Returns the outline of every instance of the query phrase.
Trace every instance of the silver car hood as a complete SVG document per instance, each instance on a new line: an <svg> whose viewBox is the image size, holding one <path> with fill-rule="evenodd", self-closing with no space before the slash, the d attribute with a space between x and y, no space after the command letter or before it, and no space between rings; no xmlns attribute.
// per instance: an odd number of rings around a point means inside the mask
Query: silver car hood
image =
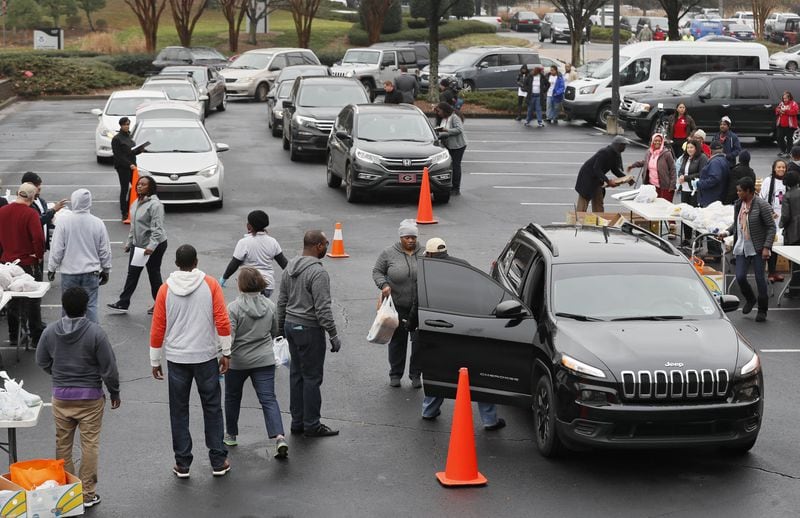
<svg viewBox="0 0 800 518"><path fill-rule="evenodd" d="M216 164L219 162L217 155L215 151L210 151L199 153L142 153L137 158L137 165L147 171L155 173L185 173L198 171Z"/></svg>

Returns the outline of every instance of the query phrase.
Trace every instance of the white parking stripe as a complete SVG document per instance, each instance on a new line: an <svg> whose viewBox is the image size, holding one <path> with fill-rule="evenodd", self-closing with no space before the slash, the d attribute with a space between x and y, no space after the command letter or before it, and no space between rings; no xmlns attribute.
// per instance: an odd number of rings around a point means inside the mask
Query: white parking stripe
<svg viewBox="0 0 800 518"><path fill-rule="evenodd" d="M576 206L575 202L520 202L520 205L527 206ZM623 205L617 204L605 204L604 207L620 207Z"/></svg>
<svg viewBox="0 0 800 518"><path fill-rule="evenodd" d="M540 186L491 186L495 189L521 189L544 190L574 190L574 187L562 187Z"/></svg>
<svg viewBox="0 0 800 518"><path fill-rule="evenodd" d="M574 177L577 175L574 173L550 173L532 172L528 173L520 172L471 172L466 174L484 176L567 176Z"/></svg>
<svg viewBox="0 0 800 518"><path fill-rule="evenodd" d="M766 353L790 353L795 352L800 353L800 349L760 349L759 352Z"/></svg>
<svg viewBox="0 0 800 518"><path fill-rule="evenodd" d="M529 165L533 164L538 166L539 165L582 165L584 162L544 162L536 160L537 161L507 161L493 160L481 161L469 160L465 160L461 163L497 164L510 164Z"/></svg>
<svg viewBox="0 0 800 518"><path fill-rule="evenodd" d="M531 150L494 150L470 149L468 148L466 152L469 153L501 153L506 154L511 153L515 153L544 154L556 154L563 155L565 151L561 150L555 151ZM570 154L582 154L593 155L596 151L570 151Z"/></svg>

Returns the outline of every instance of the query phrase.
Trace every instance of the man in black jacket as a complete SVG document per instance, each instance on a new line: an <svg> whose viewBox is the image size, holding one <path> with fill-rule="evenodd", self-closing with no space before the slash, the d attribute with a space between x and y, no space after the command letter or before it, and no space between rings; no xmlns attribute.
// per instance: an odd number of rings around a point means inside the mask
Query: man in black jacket
<svg viewBox="0 0 800 518"><path fill-rule="evenodd" d="M128 194L131 187L132 172L136 165L136 154L142 150L134 151L135 143L130 134L130 120L127 116L119 119L120 130L113 138L111 143L112 149L114 166L117 173L120 185L120 195L119 200L120 204L121 218L123 221L127 218L129 209Z"/></svg>
<svg viewBox="0 0 800 518"><path fill-rule="evenodd" d="M395 89L395 84L391 81L388 80L384 82L385 97L384 95L384 104L399 104L403 102L403 95Z"/></svg>
<svg viewBox="0 0 800 518"><path fill-rule="evenodd" d="M624 174L621 153L625 151L627 140L621 136L615 136L610 145L599 150L589 159L584 163L579 172L575 187L578 197L576 212L586 212L591 201L592 212L604 212L604 204L605 186L615 187L620 184L618 180L608 178L606 174L611 171L617 178L622 178Z"/></svg>

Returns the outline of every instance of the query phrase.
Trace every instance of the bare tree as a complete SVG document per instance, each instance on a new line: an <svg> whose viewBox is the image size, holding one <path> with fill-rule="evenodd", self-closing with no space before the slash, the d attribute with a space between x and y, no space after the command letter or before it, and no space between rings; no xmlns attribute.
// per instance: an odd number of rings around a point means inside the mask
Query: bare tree
<svg viewBox="0 0 800 518"><path fill-rule="evenodd" d="M288 4L283 0L245 0L242 5L246 16L249 22L249 32L248 43L255 46L257 43L256 33L258 24L261 19L266 19L269 14L279 9L287 8Z"/></svg>
<svg viewBox="0 0 800 518"><path fill-rule="evenodd" d="M566 16L571 36L571 63L576 64L580 64L580 48L585 30L590 18L596 10L605 4L605 0L551 0L556 9Z"/></svg>
<svg viewBox="0 0 800 518"><path fill-rule="evenodd" d="M124 0L127 5L132 9L138 20L144 34L147 53L155 53L157 45L157 35L159 20L166 6L166 0Z"/></svg>
<svg viewBox="0 0 800 518"><path fill-rule="evenodd" d="M448 16L450 11L460 0L411 0L410 5L411 16L419 18L425 18L428 24L429 32L428 43L429 41L429 88L428 99L432 102L438 102L439 95L438 88L439 79L438 74L438 69L439 61L438 57L439 45L439 27L440 21Z"/></svg>
<svg viewBox="0 0 800 518"><path fill-rule="evenodd" d="M287 0L289 8L292 14L298 38L298 46L304 48L308 48L309 46L312 23L320 6L321 0Z"/></svg>
<svg viewBox="0 0 800 518"><path fill-rule="evenodd" d="M199 19L205 10L207 5L206 0L169 0L172 15L181 45L187 47L191 46L191 40L193 32Z"/></svg>
<svg viewBox="0 0 800 518"><path fill-rule="evenodd" d="M246 11L245 5L250 0L218 0L222 12L228 24L228 30L229 50L233 53L238 53L238 43L241 25Z"/></svg>
<svg viewBox="0 0 800 518"><path fill-rule="evenodd" d="M671 41L676 41L680 39L679 28L680 19L692 9L701 4L704 0L658 0L658 2L665 12L668 20L668 36Z"/></svg>
<svg viewBox="0 0 800 518"><path fill-rule="evenodd" d="M369 45L379 41L385 18L390 8L396 0L362 0L361 6L361 10L363 14L364 24L368 34Z"/></svg>
<svg viewBox="0 0 800 518"><path fill-rule="evenodd" d="M753 28L758 38L761 38L763 34L764 23L772 11L777 7L780 2L777 0L752 0L753 22Z"/></svg>

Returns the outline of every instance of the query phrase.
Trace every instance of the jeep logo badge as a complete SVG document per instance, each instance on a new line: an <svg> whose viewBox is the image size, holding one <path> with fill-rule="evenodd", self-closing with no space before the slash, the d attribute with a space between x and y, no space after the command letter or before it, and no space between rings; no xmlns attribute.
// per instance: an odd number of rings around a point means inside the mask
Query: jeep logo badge
<svg viewBox="0 0 800 518"><path fill-rule="evenodd" d="M403 166L408 167L410 167L412 164L412 160L410 159L403 159Z"/></svg>
<svg viewBox="0 0 800 518"><path fill-rule="evenodd" d="M664 366L667 367L676 367L680 368L684 367L684 363L680 362L665 362Z"/></svg>

